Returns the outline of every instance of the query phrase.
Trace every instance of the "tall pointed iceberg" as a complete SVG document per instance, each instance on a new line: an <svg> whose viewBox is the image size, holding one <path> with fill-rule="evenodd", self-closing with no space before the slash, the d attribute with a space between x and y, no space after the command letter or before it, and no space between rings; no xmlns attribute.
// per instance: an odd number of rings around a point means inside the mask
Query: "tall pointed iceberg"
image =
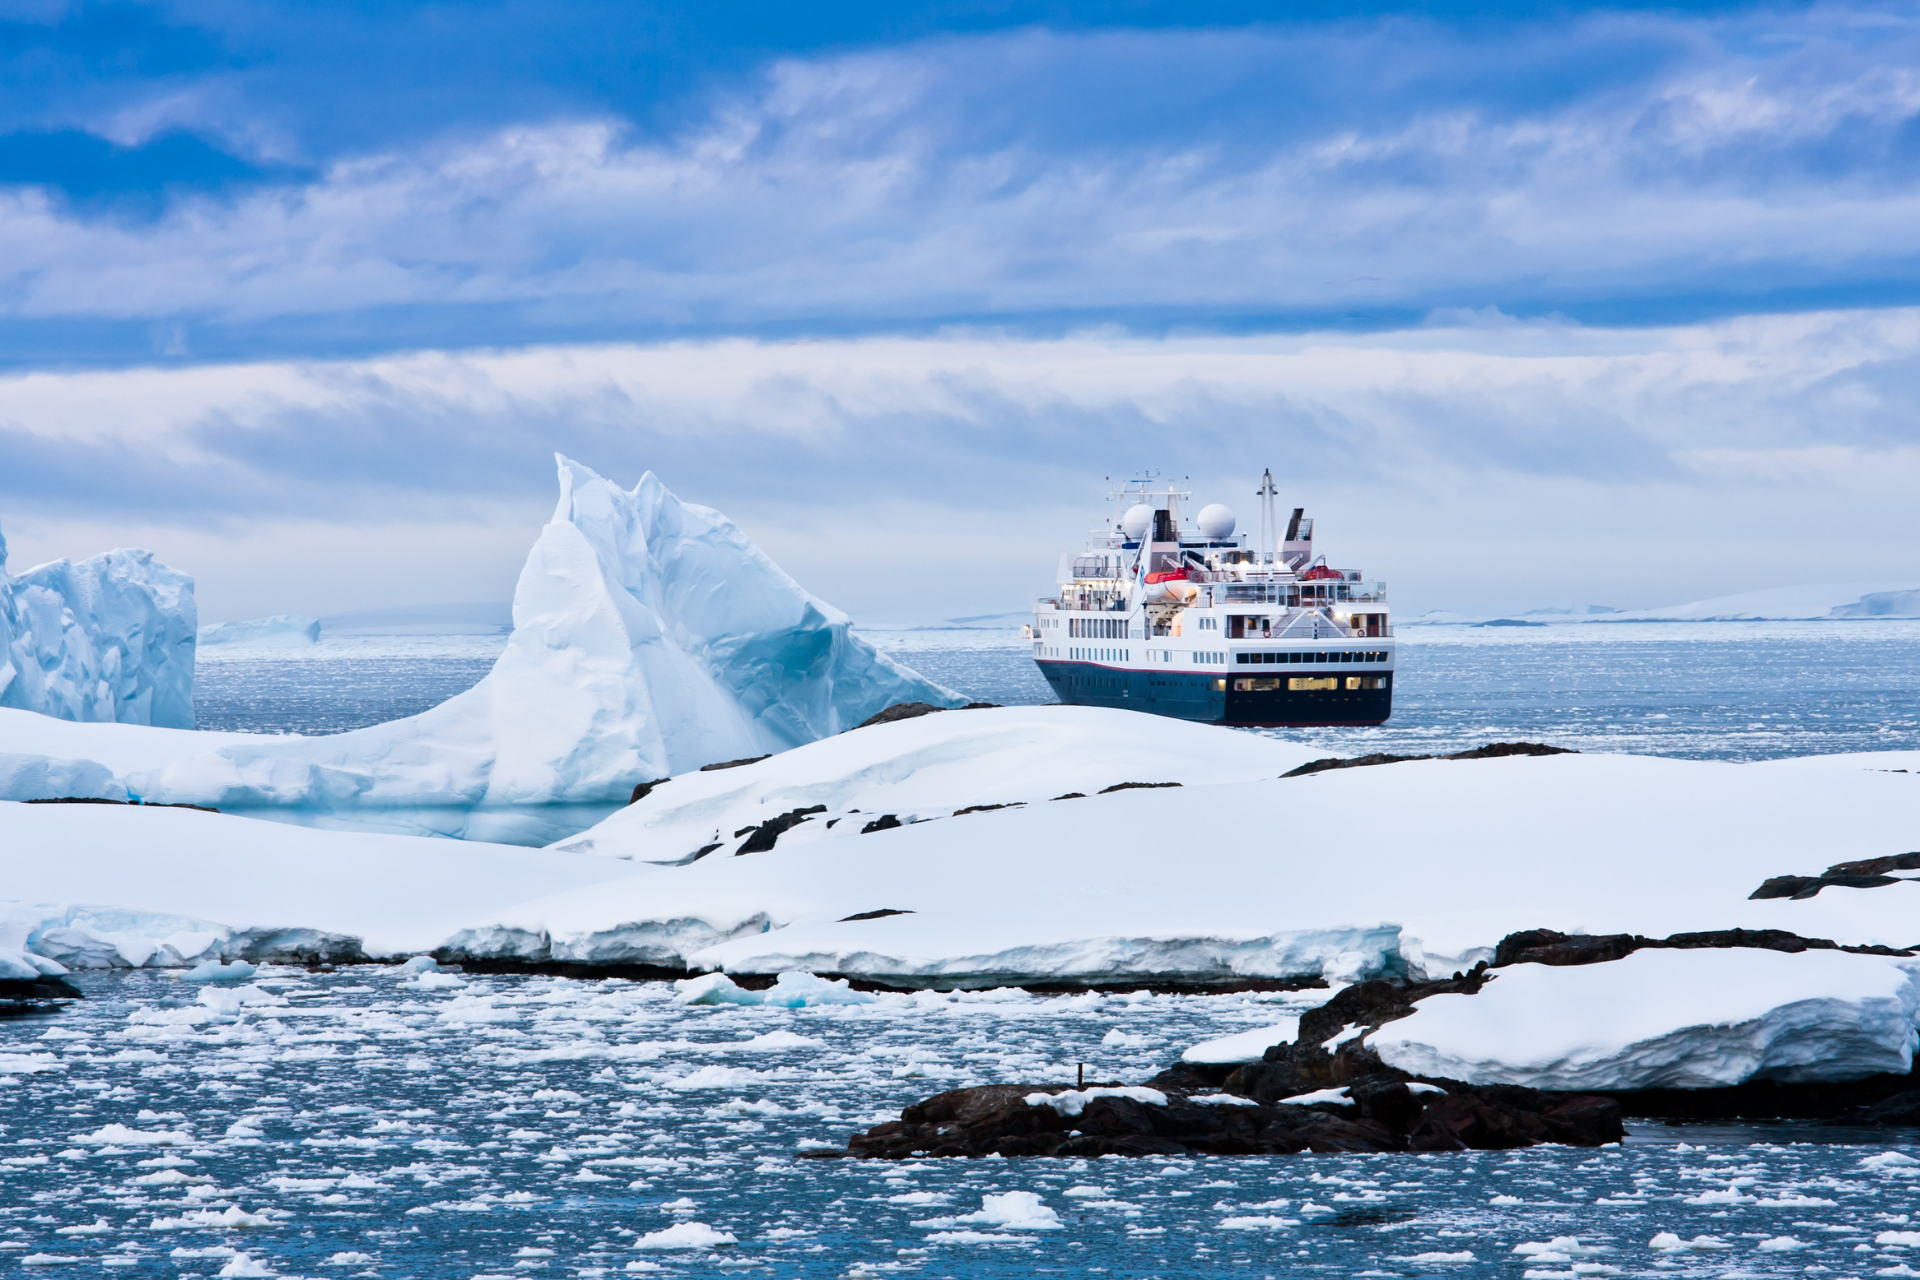
<svg viewBox="0 0 1920 1280"><path fill-rule="evenodd" d="M0 535L0 707L32 711L65 720L192 728L194 721L192 695L198 617L191 578L140 550L118 549L77 563L63 559L41 565L16 578L7 571L7 545Z"/></svg>
<svg viewBox="0 0 1920 1280"><path fill-rule="evenodd" d="M808 594L718 511L679 501L650 471L627 492L577 462L558 457L560 500L529 555L514 594L514 631L492 671L474 688L419 716L335 736L234 744L127 779L129 790L153 800L185 801L301 822L534 843L552 840L591 823L627 799L634 785L713 763L776 752L840 732L898 701L959 705L964 698L902 667L851 633L846 615Z"/></svg>

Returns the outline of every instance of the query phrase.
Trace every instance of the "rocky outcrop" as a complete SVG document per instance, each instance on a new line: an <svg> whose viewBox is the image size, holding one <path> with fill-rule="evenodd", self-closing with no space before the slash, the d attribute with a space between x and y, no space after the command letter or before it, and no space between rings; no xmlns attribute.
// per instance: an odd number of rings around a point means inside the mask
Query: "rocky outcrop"
<svg viewBox="0 0 1920 1280"><path fill-rule="evenodd" d="M1282 778L1308 775L1333 770L1431 759L1452 760L1472 760L1513 756L1542 756L1578 753L1570 749L1535 743L1516 742L1512 743L1491 743L1475 749L1443 755L1398 755L1386 753L1376 753L1354 758L1327 758L1313 761L1282 774Z"/></svg>
<svg viewBox="0 0 1920 1280"><path fill-rule="evenodd" d="M949 709L922 702L909 702L890 705L853 728L861 729L877 725L916 718ZM971 702L957 709L961 710L998 708L999 704L980 702Z"/></svg>
<svg viewBox="0 0 1920 1280"><path fill-rule="evenodd" d="M1529 930L1509 934L1498 944L1491 966L1496 969L1521 962L1560 966L1583 965L1617 960L1642 949L1754 948L1792 953L1814 950L1837 950L1860 954L1903 956L1915 954L1912 948L1904 950L1876 945L1843 946L1829 939L1808 938L1783 930L1755 930L1733 929L1672 934L1663 940L1628 934L1569 935L1550 930Z"/></svg>
<svg viewBox="0 0 1920 1280"><path fill-rule="evenodd" d="M1619 1105L1601 1097L1551 1095L1521 1088L1425 1084L1385 1069L1296 1102L1123 1086L992 1085L946 1091L902 1110L901 1117L851 1137L846 1150L805 1154L880 1159L962 1156L1048 1157L1242 1155L1503 1149L1553 1142L1594 1147L1623 1137Z"/></svg>
<svg viewBox="0 0 1920 1280"><path fill-rule="evenodd" d="M1803 900L1811 898L1827 887L1872 888L1898 883L1904 878L1893 876L1887 872L1920 870L1920 851L1837 863L1818 876L1784 875L1767 878L1750 896L1750 900L1784 898Z"/></svg>

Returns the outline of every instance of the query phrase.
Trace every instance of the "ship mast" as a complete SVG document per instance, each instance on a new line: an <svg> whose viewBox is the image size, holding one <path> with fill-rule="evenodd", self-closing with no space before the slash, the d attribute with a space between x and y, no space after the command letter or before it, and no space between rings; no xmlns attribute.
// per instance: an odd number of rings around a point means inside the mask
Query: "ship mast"
<svg viewBox="0 0 1920 1280"><path fill-rule="evenodd" d="M1261 501L1260 564L1271 565L1276 557L1275 537L1278 533L1275 503L1277 488L1269 467L1264 473L1261 486L1256 495Z"/></svg>

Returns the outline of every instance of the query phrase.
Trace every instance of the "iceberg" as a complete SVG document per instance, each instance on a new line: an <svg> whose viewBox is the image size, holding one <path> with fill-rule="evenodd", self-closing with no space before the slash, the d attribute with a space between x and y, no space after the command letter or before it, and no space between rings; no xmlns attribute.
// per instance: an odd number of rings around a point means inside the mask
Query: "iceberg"
<svg viewBox="0 0 1920 1280"><path fill-rule="evenodd" d="M270 647L303 647L318 643L322 625L317 619L296 615L277 615L255 620L211 624L201 629L198 639L200 647L234 645Z"/></svg>
<svg viewBox="0 0 1920 1280"><path fill-rule="evenodd" d="M65 720L191 728L194 722L192 697L197 619L192 579L141 550L119 549L77 563L59 559L16 576L8 573L5 539L0 535L0 708L15 708Z"/></svg>
<svg viewBox="0 0 1920 1280"><path fill-rule="evenodd" d="M476 686L421 715L340 735L231 742L123 779L129 793L157 803L192 803L304 824L540 844L579 830L626 803L636 785L716 763L771 754L837 734L897 702L960 706L967 700L894 662L851 632L847 616L804 591L719 511L679 501L650 471L628 492L565 457L557 457L561 497L520 574L513 603L514 630L492 671Z"/></svg>

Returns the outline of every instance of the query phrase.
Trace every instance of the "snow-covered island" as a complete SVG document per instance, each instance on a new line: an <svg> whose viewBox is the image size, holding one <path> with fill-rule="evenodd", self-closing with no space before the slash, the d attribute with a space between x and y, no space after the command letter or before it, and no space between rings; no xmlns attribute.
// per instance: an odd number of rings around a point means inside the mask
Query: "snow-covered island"
<svg viewBox="0 0 1920 1280"><path fill-rule="evenodd" d="M1882 1098L1912 1069L1919 1002L1919 751L1744 764L1522 750L1309 770L1319 752L1270 737L1123 711L1070 706L976 707L875 652L715 512L679 502L650 475L629 492L562 458L560 503L521 573L507 650L482 684L420 717L330 738L274 738L73 719L0 707L0 982L32 983L73 969L435 957L442 964L679 979L687 1002L781 1000L848 999L856 988L1175 985L1198 991L1256 987L1301 993L1290 1014L1269 1027L1225 1026L1161 1084L1185 1097L1247 1089L1254 1105L1358 1106L1342 1081L1381 1078L1403 1110L1410 1082L1616 1093L1871 1084Z"/></svg>

